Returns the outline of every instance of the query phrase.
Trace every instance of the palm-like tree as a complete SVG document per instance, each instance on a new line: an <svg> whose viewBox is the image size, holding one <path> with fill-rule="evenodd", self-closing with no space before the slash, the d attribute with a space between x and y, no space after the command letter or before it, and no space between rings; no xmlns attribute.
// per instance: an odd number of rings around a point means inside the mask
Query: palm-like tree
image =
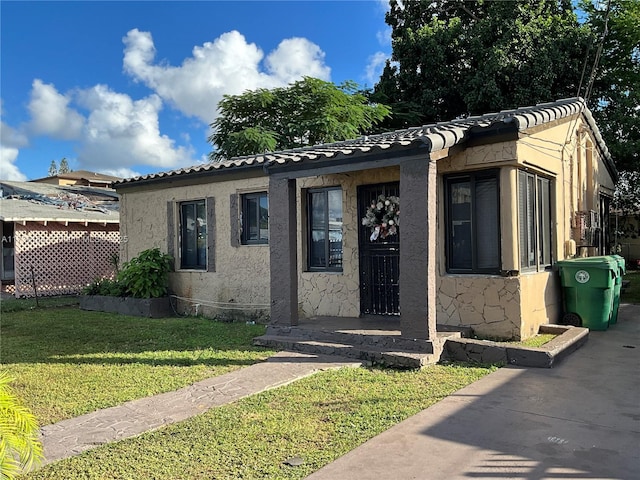
<svg viewBox="0 0 640 480"><path fill-rule="evenodd" d="M42 446L38 439L38 425L35 417L29 410L21 404L12 392L9 385L12 380L6 372L0 372L0 480L10 480L23 471L31 469L34 464L42 458Z"/></svg>

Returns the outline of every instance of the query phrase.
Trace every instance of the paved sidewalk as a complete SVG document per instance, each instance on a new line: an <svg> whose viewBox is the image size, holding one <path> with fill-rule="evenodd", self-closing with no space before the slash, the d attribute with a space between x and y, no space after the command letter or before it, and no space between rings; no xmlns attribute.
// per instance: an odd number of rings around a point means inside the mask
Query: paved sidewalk
<svg viewBox="0 0 640 480"><path fill-rule="evenodd" d="M426 480L513 479L517 480L604 479L628 480L640 479L640 305L620 305L618 322L606 331L592 331L586 344L552 369L504 367L448 397L379 435L308 477L308 480L342 480L417 479Z"/></svg>
<svg viewBox="0 0 640 480"><path fill-rule="evenodd" d="M41 439L43 444L45 460L41 465L72 456L107 443L135 436L147 431L187 419L214 407L226 404L256 393L287 384L319 371L341 367L360 366L361 362L339 357L327 357L287 352L279 352L265 362L252 365L221 376L210 378L179 390L131 401L116 407L101 410L46 426L41 429Z"/></svg>

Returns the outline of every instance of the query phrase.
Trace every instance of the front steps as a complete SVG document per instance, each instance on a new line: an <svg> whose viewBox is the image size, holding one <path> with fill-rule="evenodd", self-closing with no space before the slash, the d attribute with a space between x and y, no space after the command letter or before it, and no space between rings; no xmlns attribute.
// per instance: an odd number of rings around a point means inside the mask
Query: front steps
<svg viewBox="0 0 640 480"><path fill-rule="evenodd" d="M288 326L268 325L265 335L254 338L254 345L313 354L336 355L358 359L371 364L390 366L400 368L418 368L437 363L440 359L443 352L445 343L448 338L461 338L461 332L439 332L436 338L432 340L412 339L401 337L397 331L385 332L374 330L362 330L358 331L350 330L323 330L299 326Z"/></svg>

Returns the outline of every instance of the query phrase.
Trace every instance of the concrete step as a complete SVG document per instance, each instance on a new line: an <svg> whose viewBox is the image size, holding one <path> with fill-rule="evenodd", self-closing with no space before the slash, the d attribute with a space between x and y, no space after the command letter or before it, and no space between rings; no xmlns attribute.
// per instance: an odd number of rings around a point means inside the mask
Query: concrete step
<svg viewBox="0 0 640 480"><path fill-rule="evenodd" d="M370 363L370 364L390 366L398 368L420 368L430 364L439 362L442 351L442 345L438 348L430 347L431 352L423 352L399 349L388 349L370 345L342 343L333 341L305 338L299 338L289 335L282 336L266 334L253 339L254 345L300 352L327 355L336 355L359 359Z"/></svg>
<svg viewBox="0 0 640 480"><path fill-rule="evenodd" d="M357 346L366 349L370 348L391 351L401 351L430 354L442 351L445 341L449 338L461 338L461 333L456 331L438 332L438 336L432 340L426 340L406 338L399 335L390 335L387 331L376 334L370 331L366 332L312 329L296 326L288 326L268 325L266 335L277 337L295 338L302 340L308 340Z"/></svg>

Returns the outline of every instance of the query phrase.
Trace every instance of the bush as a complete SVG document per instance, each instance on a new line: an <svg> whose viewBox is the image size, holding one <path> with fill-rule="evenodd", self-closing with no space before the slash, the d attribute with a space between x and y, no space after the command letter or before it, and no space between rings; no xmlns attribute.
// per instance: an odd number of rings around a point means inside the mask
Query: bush
<svg viewBox="0 0 640 480"><path fill-rule="evenodd" d="M97 279L82 290L83 295L92 295L115 296L125 296L126 290L123 284L116 279L102 278L104 279Z"/></svg>
<svg viewBox="0 0 640 480"><path fill-rule="evenodd" d="M102 278L96 280L83 289L82 294L89 295L118 296L140 298L156 298L166 296L168 289L168 275L172 268L173 260L170 255L161 253L158 248L143 251L139 255L123 265L122 269L119 270L115 279Z"/></svg>
<svg viewBox="0 0 640 480"><path fill-rule="evenodd" d="M171 256L160 252L158 248L143 251L129 262L125 263L118 275L117 280L123 287L125 292L125 296L130 296L136 298L156 298L166 296L168 289L168 275L172 268L173 260Z"/></svg>

